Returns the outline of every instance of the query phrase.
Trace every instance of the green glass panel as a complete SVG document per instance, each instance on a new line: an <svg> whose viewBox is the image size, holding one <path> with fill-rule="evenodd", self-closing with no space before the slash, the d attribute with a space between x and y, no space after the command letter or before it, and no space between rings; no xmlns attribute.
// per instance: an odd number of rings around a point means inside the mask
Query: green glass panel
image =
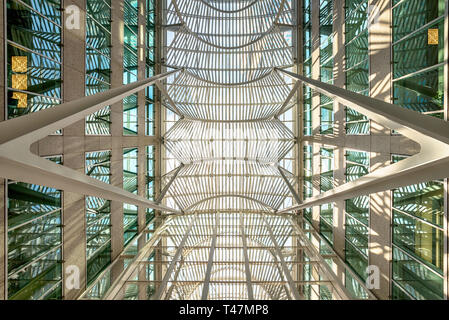
<svg viewBox="0 0 449 320"><path fill-rule="evenodd" d="M61 103L61 16L61 1L19 1L9 0L5 2L7 33L8 42L6 49L7 104L8 119L45 109ZM16 63L19 58L20 62Z"/></svg>
<svg viewBox="0 0 449 320"><path fill-rule="evenodd" d="M393 246L393 278L398 285L412 297L419 300L436 300L443 299L444 295L443 289L444 285L443 286L444 281L443 277L433 272L414 259L409 255L398 249Z"/></svg>
<svg viewBox="0 0 449 320"><path fill-rule="evenodd" d="M350 241L346 240L345 243L345 260L354 271L361 279L365 281L367 277L368 258L358 250L354 247Z"/></svg>
<svg viewBox="0 0 449 320"><path fill-rule="evenodd" d="M55 299L59 296L51 294L62 280L61 268L62 258L61 254L62 236L61 205L62 192L53 188L20 182L9 181L7 189L8 217L8 231L7 235L8 255L7 267L8 273L8 299L18 300L39 299ZM53 157L48 160L61 164L61 157Z"/></svg>
<svg viewBox="0 0 449 320"><path fill-rule="evenodd" d="M398 0L394 0L392 4L396 5L393 9L393 43L409 35L416 30L444 15L445 9L445 0L430 0L426 1L420 0L408 0L402 1Z"/></svg>
<svg viewBox="0 0 449 320"><path fill-rule="evenodd" d="M444 242L444 238L443 231L421 221L401 213L393 209L393 243L399 247L405 250L416 258L431 266L440 272L443 272Z"/></svg>
<svg viewBox="0 0 449 320"><path fill-rule="evenodd" d="M86 92L86 96L93 95L110 89L111 77L111 7L110 0L86 0ZM103 109L98 111L93 114L86 117L86 134L91 135L110 135L110 107L108 106Z"/></svg>

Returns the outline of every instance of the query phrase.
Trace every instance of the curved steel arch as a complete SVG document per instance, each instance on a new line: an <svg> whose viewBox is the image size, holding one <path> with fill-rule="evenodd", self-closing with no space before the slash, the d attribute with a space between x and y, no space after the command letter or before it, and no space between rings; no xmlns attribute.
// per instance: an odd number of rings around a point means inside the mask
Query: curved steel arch
<svg viewBox="0 0 449 320"><path fill-rule="evenodd" d="M250 45L255 43L259 41L276 28L278 28L277 23L282 13L283 9L285 5L285 0L281 0L281 4L273 22L269 29L262 33L255 39L243 45L225 47L227 46L220 46L209 42L203 39L197 34L190 29L186 23L180 10L177 1L179 0L170 0L176 12L178 18L185 29L193 36L200 41L218 49L239 49Z"/></svg>
<svg viewBox="0 0 449 320"><path fill-rule="evenodd" d="M202 200L197 202L184 210L188 211L192 209L199 204L213 199L224 198L239 198L246 199L252 201L253 201L271 210L269 211L272 212L276 210L276 209L267 204L263 203L263 202L248 196L238 194L230 195L232 194L228 194L224 195L217 195L203 199Z"/></svg>
<svg viewBox="0 0 449 320"><path fill-rule="evenodd" d="M205 0L196 0L201 2L205 5L219 12L224 13L237 13L245 10L249 8L261 0L254 0L245 6L244 6L241 8L233 10L225 10L218 8L215 7L211 5Z"/></svg>

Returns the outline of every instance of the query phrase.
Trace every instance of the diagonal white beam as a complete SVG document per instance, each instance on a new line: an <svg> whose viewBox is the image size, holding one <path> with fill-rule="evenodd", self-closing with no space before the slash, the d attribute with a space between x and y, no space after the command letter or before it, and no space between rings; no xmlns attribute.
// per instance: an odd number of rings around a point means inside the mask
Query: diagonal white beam
<svg viewBox="0 0 449 320"><path fill-rule="evenodd" d="M201 299L206 301L208 297L210 280L214 257L215 248L216 248L217 235L219 220L219 213L215 213L215 222L214 226L213 231L212 241L209 253L209 257L204 281Z"/></svg>
<svg viewBox="0 0 449 320"><path fill-rule="evenodd" d="M297 300L302 300L301 296L299 295L299 291L294 282L291 275L289 270L286 264L279 245L275 237L274 236L273 231L264 214L262 214L262 217L265 225L269 233L270 238L275 248L276 254L278 256L282 269L284 276L285 277L290 288L291 294L292 294L294 299Z"/></svg>
<svg viewBox="0 0 449 320"><path fill-rule="evenodd" d="M160 80L180 71L176 70L93 95L85 97L47 109L2 122L0 124L0 176L9 179L47 186L66 191L113 200L164 211L180 213L179 211L156 203L117 187L102 182L77 171L49 161L31 153L30 148L31 144L50 135L58 130L81 120L87 116L132 94L142 90Z"/></svg>
<svg viewBox="0 0 449 320"><path fill-rule="evenodd" d="M198 215L193 216L190 221L190 222L176 251L170 264L158 289L154 294L150 300L160 300L164 292L168 282L173 272L175 267L178 263L180 259L183 250L192 228L198 217Z"/></svg>
<svg viewBox="0 0 449 320"><path fill-rule="evenodd" d="M245 266L246 282L247 288L248 300L254 300L253 287L252 288L251 273L249 263L248 249L247 246L247 237L245 232L245 228L243 216L244 215L240 214L240 230L242 241L242 248L245 262Z"/></svg>
<svg viewBox="0 0 449 320"><path fill-rule="evenodd" d="M420 144L421 148L420 153L416 155L386 167L377 170L354 181L344 184L324 193L304 200L302 204L295 205L280 211L282 213L354 197L396 188L407 185L449 177L449 129L449 122L429 116L392 104L359 94L328 84L280 69L275 69L294 79L304 83L313 89L354 110L365 115L372 120L384 126L394 130Z"/></svg>
<svg viewBox="0 0 449 320"><path fill-rule="evenodd" d="M278 166L278 169L280 174L287 185L290 191L296 202L297 203L299 204L303 202L301 200L300 198L296 191L290 183L290 182L285 175L286 174L282 171L285 170L285 169L280 166Z"/></svg>
<svg viewBox="0 0 449 320"><path fill-rule="evenodd" d="M177 107L175 103L172 99L167 91L163 85L160 81L156 81L155 83L158 88L161 92L167 99L170 105L173 109L173 110L178 116L183 117L183 115L179 109Z"/></svg>
<svg viewBox="0 0 449 320"><path fill-rule="evenodd" d="M301 82L297 81L290 92L281 108L275 116L275 118L277 118L284 113L284 112L288 110L286 109L289 105L290 100L293 98L299 87L300 83Z"/></svg>
<svg viewBox="0 0 449 320"><path fill-rule="evenodd" d="M176 170L170 180L165 186L158 197L155 202L156 204L160 204L162 201L165 195L169 189L171 185L176 178L180 171L184 166L185 165L181 163L179 167Z"/></svg>

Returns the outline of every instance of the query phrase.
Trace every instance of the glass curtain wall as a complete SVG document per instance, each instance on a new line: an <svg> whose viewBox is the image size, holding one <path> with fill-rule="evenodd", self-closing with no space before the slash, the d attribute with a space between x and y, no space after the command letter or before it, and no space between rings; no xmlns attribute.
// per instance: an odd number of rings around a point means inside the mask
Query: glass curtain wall
<svg viewBox="0 0 449 320"><path fill-rule="evenodd" d="M345 62L346 89L352 91L365 95L369 95L369 67L368 44L368 0L346 0L345 5ZM345 126L346 134L350 135L361 134L369 134L370 130L370 123L367 117L349 108L345 108L346 116Z"/></svg>
<svg viewBox="0 0 449 320"><path fill-rule="evenodd" d="M128 148L123 150L123 187L125 190L134 194L137 194L138 190L138 148ZM124 203L123 206L124 213L123 217L124 237L124 243L125 247L137 234L138 230L138 206Z"/></svg>
<svg viewBox="0 0 449 320"><path fill-rule="evenodd" d="M8 217L8 299L15 300L62 299L62 192L53 188L20 182L8 181L7 193ZM59 155L48 159L62 165L62 159Z"/></svg>
<svg viewBox="0 0 449 320"><path fill-rule="evenodd" d="M444 112L443 108L444 76L444 22L445 0L424 1L420 0L393 0L393 7L393 83L394 103L413 110L436 117L443 118Z"/></svg>
<svg viewBox="0 0 449 320"><path fill-rule="evenodd" d="M313 193L313 145L304 145L303 148L303 198L304 200L308 198L312 197ZM312 208L310 207L303 210L303 214L306 219L310 222L312 221Z"/></svg>
<svg viewBox="0 0 449 320"><path fill-rule="evenodd" d="M87 281L89 285L96 277L111 261L111 221L110 217L111 209L109 200L91 196L86 196L86 244L87 266ZM103 151L91 152L86 153L86 166L85 164L86 175L99 180L105 183L110 183L110 176L111 154L110 150Z"/></svg>
<svg viewBox="0 0 449 320"><path fill-rule="evenodd" d="M319 19L320 57L320 81L331 84L333 83L333 0L320 0ZM327 96L320 94L320 134L333 134L334 121L333 106L333 100Z"/></svg>
<svg viewBox="0 0 449 320"><path fill-rule="evenodd" d="M155 147L151 145L146 147L146 159L147 163L146 182L146 195L148 200L154 201L155 189L154 190L155 172ZM151 208L146 208L146 225L148 225L153 219L155 215L155 211Z"/></svg>
<svg viewBox="0 0 449 320"><path fill-rule="evenodd" d="M442 180L428 182L399 188L392 191L393 217L393 264L392 299L444 299L443 284L444 279L443 270L444 246L444 188ZM393 154L391 162L395 163L407 157Z"/></svg>
<svg viewBox="0 0 449 320"><path fill-rule="evenodd" d="M48 108L58 104L62 103L61 82L62 67L61 62L62 57L61 30L61 1L55 0L27 1L9 0L5 2L7 33L6 57L7 69L7 118L9 119Z"/></svg>
<svg viewBox="0 0 449 320"><path fill-rule="evenodd" d="M111 5L110 0L86 0L86 96L92 95L110 89L111 85ZM86 134L91 135L110 135L110 107L108 106L90 115L86 119Z"/></svg>
<svg viewBox="0 0 449 320"><path fill-rule="evenodd" d="M147 12L146 13L147 20L146 23L146 57L145 64L146 62L145 70L147 79L155 74L155 0L147 0L146 5ZM146 135L151 136L155 135L154 128L154 86L148 86L145 92L146 106L146 119L145 123L146 127Z"/></svg>
<svg viewBox="0 0 449 320"><path fill-rule="evenodd" d="M433 181L392 190L393 204L393 260L392 299L443 299L443 278L442 261L444 242L443 236L444 188L442 181ZM393 93L394 103L409 109L440 118L444 117L444 25L445 1L393 0ZM396 163L407 156L393 155L391 160Z"/></svg>
<svg viewBox="0 0 449 320"><path fill-rule="evenodd" d="M348 264L355 272L359 277L365 281L367 277L368 257L369 217L369 196L359 196L345 201L345 259ZM370 156L368 152L352 150L346 150L345 155L345 173L347 182L356 180L369 173L370 161ZM349 272L346 272L346 286L354 295L365 294L364 291L358 284Z"/></svg>
<svg viewBox="0 0 449 320"><path fill-rule="evenodd" d="M303 5L303 75L310 78L311 77L312 61L311 53L312 51L312 37L311 14L311 0L304 0ZM312 123L312 91L309 86L303 85L303 132L304 136L311 136L313 128Z"/></svg>
<svg viewBox="0 0 449 320"><path fill-rule="evenodd" d="M334 150L330 148L326 148L322 147L320 150L320 166L321 170L320 177L320 192L325 192L330 190L334 188ZM333 203L328 203L320 205L320 232L325 239L333 246Z"/></svg>
<svg viewBox="0 0 449 320"><path fill-rule="evenodd" d="M124 20L124 36L123 71L123 84L128 84L137 81L138 77L138 0L123 0ZM137 135L137 131L138 97L136 93L123 99L123 135Z"/></svg>

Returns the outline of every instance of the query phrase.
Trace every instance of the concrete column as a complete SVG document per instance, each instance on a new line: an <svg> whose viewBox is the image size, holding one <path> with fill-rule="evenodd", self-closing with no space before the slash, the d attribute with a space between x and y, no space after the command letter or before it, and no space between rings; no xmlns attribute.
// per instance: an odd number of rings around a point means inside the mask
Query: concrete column
<svg viewBox="0 0 449 320"><path fill-rule="evenodd" d="M391 78L391 40L392 36L391 27L391 1L387 0L370 0L369 3L371 9L369 20L370 85L370 96L374 98L388 102L391 102L391 91L392 87ZM373 265L378 267L380 272L380 288L372 291L380 299L390 299L391 258L391 191L386 191L370 195L370 211L369 254L369 265ZM384 145L385 149L383 154L371 153L371 171L383 166L390 164L390 156L388 152L390 145L388 137L391 131L371 121L371 130L372 138L376 140L375 136L383 136ZM382 147L377 144L377 148Z"/></svg>
<svg viewBox="0 0 449 320"><path fill-rule="evenodd" d="M334 0L333 5L333 32L334 74L333 72L334 82L336 86L344 88L345 84L345 32L345 0ZM344 259L345 253L345 229L344 225L345 221L345 201L341 200L334 203L333 216L333 247L339 256ZM344 148L334 148L334 179L336 187L346 183L345 170L345 152ZM345 106L335 101L333 105L334 113L334 136L345 139ZM336 271L338 277L344 282L345 274L343 268L337 268Z"/></svg>
<svg viewBox="0 0 449 320"><path fill-rule="evenodd" d="M124 26L123 22L124 12L124 5L123 1L112 2L111 13L112 18L111 29L111 43L112 47L111 54L111 88L119 87L123 85L123 66L124 44ZM123 104L122 101L111 105L111 134L112 138L111 155L111 184L123 189L123 148L121 143L121 139L115 139L123 136ZM123 234L123 203L115 201L111 201L111 256L113 260L122 252L124 243Z"/></svg>
<svg viewBox="0 0 449 320"><path fill-rule="evenodd" d="M147 19L146 14L146 0L139 0L138 11L138 22L139 26L138 43L138 79L140 80L146 78L145 70L146 68L146 23ZM140 147L138 153L138 165L139 163L138 172L138 194L143 197L146 197L146 173L147 169L146 162L146 147ZM138 93L138 137L145 137L146 121L146 99L145 90L143 90ZM145 216L146 208L138 207L138 230L141 231L145 227L146 221Z"/></svg>
<svg viewBox="0 0 449 320"><path fill-rule="evenodd" d="M303 160L303 148L304 144L302 142L304 126L303 121L304 117L303 112L303 86L300 84L297 94L297 106L294 112L296 123L297 141L295 157L295 165L296 171L295 176L298 177L297 190L299 196L303 201L303 177L304 173ZM304 56L303 49L304 44L303 43L304 36L303 27L304 22L303 19L304 5L303 0L296 0L296 40L297 68L296 73L303 75L303 60Z"/></svg>
<svg viewBox="0 0 449 320"><path fill-rule="evenodd" d="M64 299L75 299L85 290L86 284L86 242L85 219L85 200L83 195L68 192L64 192L63 197L63 247L64 265L63 273L65 277L64 271L66 266L74 265L78 267L80 272L80 289L69 289L63 285ZM77 5L81 10L80 30L64 28L63 69L63 92L64 102L71 101L84 96L85 74L85 3L73 0L68 0L64 1L64 6ZM85 121L81 121L63 129L63 151L64 155L63 160L64 165L84 173L84 145Z"/></svg>
<svg viewBox="0 0 449 320"><path fill-rule="evenodd" d="M312 31L311 33L312 51L311 55L312 59L312 67L311 74L313 79L320 79L320 52L319 47L320 43L319 34L319 0L311 0L311 25ZM321 144L313 143L313 154L314 154L312 162L313 174L313 196L320 194L320 181L319 176L321 172L320 163L320 150ZM320 95L315 92L312 96L312 135L320 135L320 111L319 107L320 103ZM320 210L319 206L314 206L312 209L312 218L314 227L319 229L319 222Z"/></svg>
<svg viewBox="0 0 449 320"><path fill-rule="evenodd" d="M154 134L157 142L154 148L155 182L154 180L155 199L159 196L161 188L162 163L161 140L163 112L160 97L160 93L158 89L154 89ZM164 41L163 30L162 26L164 22L164 1L155 1L155 46L156 46L154 54L155 60L155 74L160 74L163 68L162 61L164 57L163 53ZM155 278L156 281L161 281L163 276L162 263L156 263L154 268ZM158 246L155 251L155 261L162 261L163 258L161 245L162 247L166 239L162 238ZM156 211L154 216L159 216L160 212ZM157 283L155 287L156 292L159 286ZM159 226L158 225L154 225L155 229Z"/></svg>

